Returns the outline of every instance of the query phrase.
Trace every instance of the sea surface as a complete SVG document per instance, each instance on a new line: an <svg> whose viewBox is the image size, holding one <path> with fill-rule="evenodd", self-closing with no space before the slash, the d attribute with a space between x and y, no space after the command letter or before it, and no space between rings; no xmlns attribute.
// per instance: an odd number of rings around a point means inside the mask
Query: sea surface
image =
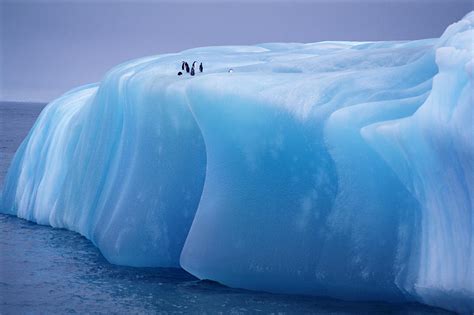
<svg viewBox="0 0 474 315"><path fill-rule="evenodd" d="M135 268L119 266L108 263L96 248L86 239L75 232L38 225L12 216L0 214L0 314L60 314L71 313L132 314L136 313L169 314L195 313L200 314L415 314L449 314L449 312L415 303L403 304L392 304L376 302L348 302L325 298L302 296L280 295L228 288L212 281L201 281L181 269L151 268ZM0 188L15 151L34 123L45 104L0 102Z"/></svg>

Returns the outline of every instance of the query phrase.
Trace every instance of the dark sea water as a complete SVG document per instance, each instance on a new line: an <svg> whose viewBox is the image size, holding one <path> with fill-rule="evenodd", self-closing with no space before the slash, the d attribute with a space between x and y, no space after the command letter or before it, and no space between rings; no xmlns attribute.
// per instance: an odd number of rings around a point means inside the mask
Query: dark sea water
<svg viewBox="0 0 474 315"><path fill-rule="evenodd" d="M120 313L157 313L164 314L187 313L210 314L251 314L255 313L268 314L448 314L448 312L418 304L356 303L323 298L301 296L280 295L227 288L211 281L200 281L184 271L179 269L121 267L108 263L99 252L88 240L74 232L38 225L10 216L0 214L0 314ZM16 149L28 132L44 105L29 103L0 103L0 185L2 185L8 166Z"/></svg>

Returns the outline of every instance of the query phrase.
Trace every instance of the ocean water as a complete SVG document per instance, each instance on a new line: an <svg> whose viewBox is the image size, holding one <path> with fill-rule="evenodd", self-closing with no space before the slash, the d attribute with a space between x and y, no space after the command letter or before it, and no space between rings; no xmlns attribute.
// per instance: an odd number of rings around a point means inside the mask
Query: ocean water
<svg viewBox="0 0 474 315"><path fill-rule="evenodd" d="M378 302L350 302L318 297L281 295L228 288L210 281L201 281L181 269L149 268L133 268L113 265L107 262L96 248L88 240L76 233L65 230L42 226L9 215L0 215L0 314L129 313L159 313L163 314L186 313L211 314L243 314L247 313L276 314L449 314L449 312L415 303L399 304L391 304ZM0 103L0 188L3 182L7 169L16 149L28 132L44 105L32 103L5 103Z"/></svg>

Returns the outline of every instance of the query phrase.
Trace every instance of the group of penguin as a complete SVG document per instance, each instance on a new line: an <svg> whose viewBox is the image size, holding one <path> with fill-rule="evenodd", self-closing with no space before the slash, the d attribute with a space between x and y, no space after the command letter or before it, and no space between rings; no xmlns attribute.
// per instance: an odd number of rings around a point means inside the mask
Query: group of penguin
<svg viewBox="0 0 474 315"><path fill-rule="evenodd" d="M192 67L190 68L188 63L184 61L182 61L181 70L185 71L187 72L185 73L190 73L191 77L195 75L195 68L196 62L195 60L192 64ZM199 71L202 72L203 72L203 68L202 61L199 66ZM181 71L179 71L177 75L180 76L184 73Z"/></svg>

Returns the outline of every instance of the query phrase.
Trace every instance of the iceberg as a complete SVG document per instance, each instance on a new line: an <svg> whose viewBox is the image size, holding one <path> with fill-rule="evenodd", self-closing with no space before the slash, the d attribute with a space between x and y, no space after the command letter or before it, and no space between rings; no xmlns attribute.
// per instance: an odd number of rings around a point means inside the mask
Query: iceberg
<svg viewBox="0 0 474 315"><path fill-rule="evenodd" d="M363 42L273 43L250 46L207 47L130 61L112 69L100 83L77 88L48 104L18 150L8 172L0 202L0 211L46 225L74 230L91 240L111 263L134 266L181 267L201 279L210 279L232 287L273 292L327 296L348 300L417 301L464 313L474 312L474 143L473 139L474 11L448 28L440 38L398 42ZM177 76L182 60L204 62L204 73Z"/></svg>

